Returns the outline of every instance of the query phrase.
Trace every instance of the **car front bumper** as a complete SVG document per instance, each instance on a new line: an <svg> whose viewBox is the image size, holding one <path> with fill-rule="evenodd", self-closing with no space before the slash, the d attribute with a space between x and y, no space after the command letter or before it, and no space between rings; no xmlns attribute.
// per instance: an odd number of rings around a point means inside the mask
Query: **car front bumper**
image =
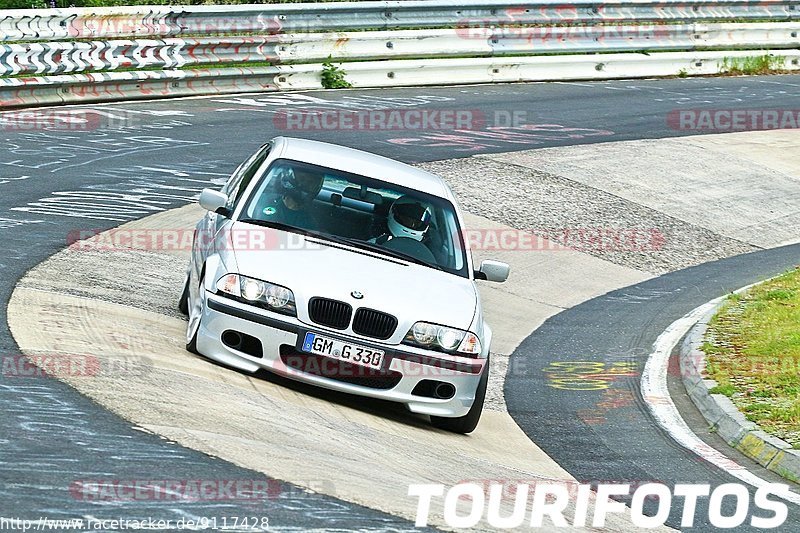
<svg viewBox="0 0 800 533"><path fill-rule="evenodd" d="M452 358L400 349L395 345L385 345L302 323L296 318L273 313L208 292L197 339L197 349L204 356L229 366L253 373L261 368L297 380L329 389L402 403L412 412L443 417L457 417L466 415L472 405L482 372L487 371L485 359ZM299 348L305 333L309 331L333 338L384 351L385 357L380 371L369 370L331 358L307 354ZM237 349L223 341L223 334L231 331L260 340L262 356L258 357L243 348ZM432 390L439 383L448 383L456 389L453 396L445 399L434 397Z"/></svg>

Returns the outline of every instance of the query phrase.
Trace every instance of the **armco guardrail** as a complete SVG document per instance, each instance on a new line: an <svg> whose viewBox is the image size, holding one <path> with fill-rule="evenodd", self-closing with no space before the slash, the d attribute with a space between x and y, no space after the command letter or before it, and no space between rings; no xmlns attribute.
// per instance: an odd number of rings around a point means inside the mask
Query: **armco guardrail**
<svg viewBox="0 0 800 533"><path fill-rule="evenodd" d="M489 83L531 81L613 79L666 76L682 71L690 75L710 75L718 73L725 60L750 57L751 53L707 51L694 53L672 52L651 54L563 55L505 58L461 58L429 60L402 60L352 63L348 65L348 80L356 87L391 87L454 83ZM52 76L33 78L0 78L0 106L12 107L122 100L147 99L171 96L204 95L320 88L320 65L305 64L249 68L201 69L166 71L121 72ZM800 51L793 50L783 54L778 68L795 69L800 61Z"/></svg>
<svg viewBox="0 0 800 533"><path fill-rule="evenodd" d="M200 6L195 7L169 6L6 11L0 19L0 40L7 41L181 36L229 33L266 33L380 29L385 30L440 27L472 24L487 25L572 23L583 24L628 21L690 22L709 21L781 21L800 20L800 0L606 0L602 2L591 0L457 0L407 0L297 4Z"/></svg>
<svg viewBox="0 0 800 533"><path fill-rule="evenodd" d="M558 26L520 27L499 35L488 28L292 34L267 36L240 36L185 39L177 38L18 44L0 44L0 75L47 75L91 71L111 71L125 69L174 69L190 66L209 66L231 64L262 63L319 62L333 56L340 61L419 58L478 57L529 54L534 48L537 53L576 53L713 49L728 49L735 45L741 49L800 48L800 22L787 23L703 24L661 26L618 25L614 26Z"/></svg>
<svg viewBox="0 0 800 533"><path fill-rule="evenodd" d="M0 102L2 106L260 90L320 87L321 63L328 58L344 64L348 81L357 86L372 86L509 81L496 74L515 68L518 80L625 77L708 73L710 63L720 67L723 57L742 57L742 53L712 54L712 50L768 50L749 55L778 54L773 63L785 69L797 69L800 26L800 0L691 0L685 1L613 0L602 3L580 0L567 4L561 0L515 1L486 0L412 0L294 4L183 7L173 6L0 11ZM445 73L441 69L450 58L486 58ZM609 65L626 65L627 72L610 71ZM405 65L400 69L388 66L388 62ZM474 69L490 68L485 76ZM559 78L543 68L562 73Z"/></svg>

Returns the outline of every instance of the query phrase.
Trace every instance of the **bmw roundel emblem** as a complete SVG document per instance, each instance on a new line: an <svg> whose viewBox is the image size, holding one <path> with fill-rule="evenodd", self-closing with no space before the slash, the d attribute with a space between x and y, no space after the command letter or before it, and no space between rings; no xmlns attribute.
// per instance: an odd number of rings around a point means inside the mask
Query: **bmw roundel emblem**
<svg viewBox="0 0 800 533"><path fill-rule="evenodd" d="M364 295L360 292L355 290L351 292L351 296L356 299L362 299Z"/></svg>

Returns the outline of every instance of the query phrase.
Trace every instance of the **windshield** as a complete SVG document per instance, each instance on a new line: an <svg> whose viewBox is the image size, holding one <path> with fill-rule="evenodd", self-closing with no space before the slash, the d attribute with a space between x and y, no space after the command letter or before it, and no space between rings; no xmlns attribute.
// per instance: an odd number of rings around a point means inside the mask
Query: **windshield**
<svg viewBox="0 0 800 533"><path fill-rule="evenodd" d="M468 278L468 272L461 233L453 205L445 199L370 178L286 159L278 159L269 166L248 199L238 218L255 223L275 224L333 238L360 247L378 251L394 257L401 257Z"/></svg>

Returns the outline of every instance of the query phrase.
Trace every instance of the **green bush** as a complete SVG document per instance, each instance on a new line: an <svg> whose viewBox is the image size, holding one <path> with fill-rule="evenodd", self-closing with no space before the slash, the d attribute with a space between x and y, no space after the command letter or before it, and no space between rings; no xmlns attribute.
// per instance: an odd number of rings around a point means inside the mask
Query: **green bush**
<svg viewBox="0 0 800 533"><path fill-rule="evenodd" d="M0 9L18 9L37 8L37 9L49 7L49 4L44 0L0 0Z"/></svg>
<svg viewBox="0 0 800 533"><path fill-rule="evenodd" d="M346 72L339 67L336 66L331 63L331 58L329 57L327 62L322 63L323 69L321 75L321 83L324 88L329 89L349 88L353 86L346 79Z"/></svg>

